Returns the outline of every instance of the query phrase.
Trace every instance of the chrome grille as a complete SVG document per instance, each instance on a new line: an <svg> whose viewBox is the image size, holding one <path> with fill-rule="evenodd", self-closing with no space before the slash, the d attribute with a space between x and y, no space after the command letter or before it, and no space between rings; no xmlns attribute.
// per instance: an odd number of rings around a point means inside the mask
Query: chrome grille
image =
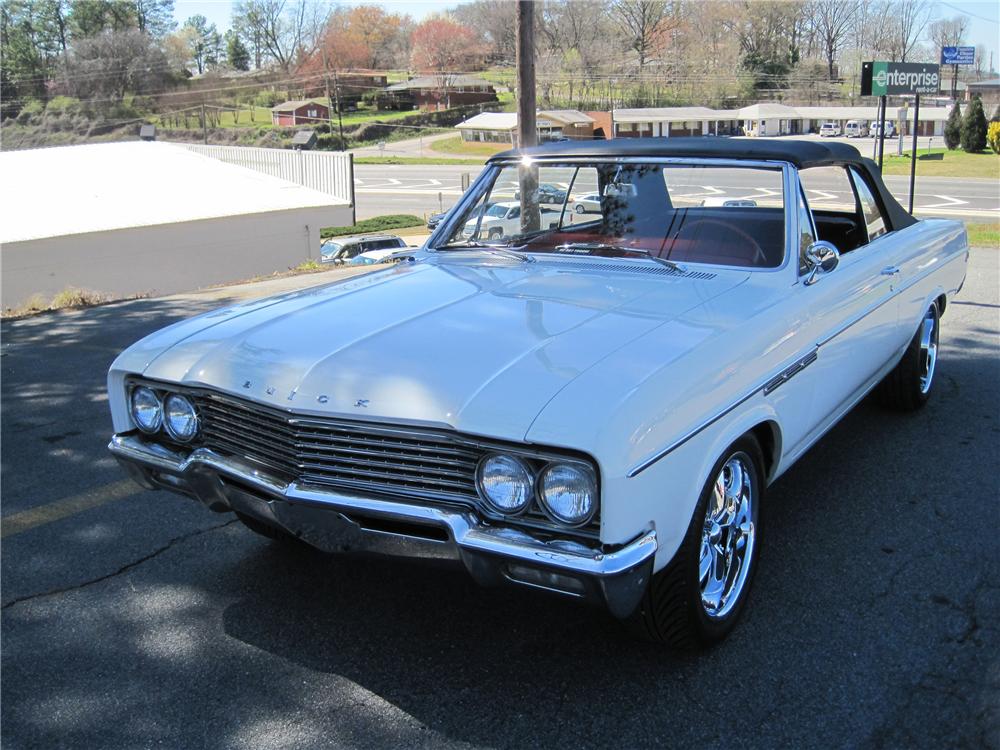
<svg viewBox="0 0 1000 750"><path fill-rule="evenodd" d="M255 463L281 480L349 489L365 492L475 507L486 516L494 516L481 502L474 482L477 463L487 453L511 449L440 430L396 427L389 425L324 418L302 417L226 395L203 391L189 392L201 415L201 435L199 444L227 455L234 455ZM556 527L535 502L527 512L509 522L540 529L552 530ZM599 531L599 512L586 527L562 532L596 539ZM537 469L561 456L538 453L536 458L528 457Z"/></svg>
<svg viewBox="0 0 1000 750"><path fill-rule="evenodd" d="M197 399L203 419L203 442L208 447L243 456L279 473L284 478L310 483L382 490L396 494L408 490L414 493L454 496L467 499L475 499L475 467L484 451L462 446L430 431L415 438L412 433L387 427L322 419L310 419L294 417L236 401L213 396L202 396Z"/></svg>

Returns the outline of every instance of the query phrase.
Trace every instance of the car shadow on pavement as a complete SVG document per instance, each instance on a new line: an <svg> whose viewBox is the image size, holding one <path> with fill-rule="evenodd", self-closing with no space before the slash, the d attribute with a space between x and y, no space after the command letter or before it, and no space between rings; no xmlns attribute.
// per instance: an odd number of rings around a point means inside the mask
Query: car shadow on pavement
<svg viewBox="0 0 1000 750"><path fill-rule="evenodd" d="M613 618L599 610L513 588L481 589L462 571L367 559L333 557L261 542L260 552L220 575L242 581L243 593L223 613L226 634L311 671L349 679L448 738L489 745L587 741L612 727L631 742L724 741L724 737L703 724L719 701L739 700L762 732L768 722L812 722L821 735L871 739L877 744L908 742L915 736L947 738L947 716L963 717L990 700L986 674L997 665L986 638L972 639L967 632L996 561L963 548L965 480L988 455L998 427L985 416L986 434L959 425L970 399L996 403L996 384L985 384L979 393L962 393L983 377L984 340L951 340L935 400L919 415L885 412L872 397L862 403L771 488L763 522L766 539L751 605L730 640L700 655L680 655L632 639ZM955 687L942 714L927 713L941 698L921 689L933 679L953 679ZM919 455L936 429L962 437L938 447L935 460L921 461ZM971 721L961 731L967 740L981 732ZM724 677L735 664L740 674Z"/></svg>

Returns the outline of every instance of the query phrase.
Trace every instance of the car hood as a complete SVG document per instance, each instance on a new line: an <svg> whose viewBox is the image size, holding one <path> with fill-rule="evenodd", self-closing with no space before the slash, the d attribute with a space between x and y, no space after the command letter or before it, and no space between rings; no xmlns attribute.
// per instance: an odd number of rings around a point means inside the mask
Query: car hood
<svg viewBox="0 0 1000 750"><path fill-rule="evenodd" d="M515 440L523 439L536 416L563 387L623 346L744 282L749 273L737 271L695 274L703 278L680 277L644 261L624 262L590 259L556 259L527 264L457 252L447 258L404 264L342 282L200 316L149 337L120 359L120 368L142 363L141 372L150 378L203 386L301 413L451 427L465 432Z"/></svg>

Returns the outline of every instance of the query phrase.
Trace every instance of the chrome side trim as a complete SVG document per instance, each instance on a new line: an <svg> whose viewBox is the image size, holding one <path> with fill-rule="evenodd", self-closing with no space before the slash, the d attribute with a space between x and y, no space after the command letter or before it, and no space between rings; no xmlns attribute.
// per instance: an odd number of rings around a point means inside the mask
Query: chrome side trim
<svg viewBox="0 0 1000 750"><path fill-rule="evenodd" d="M818 359L818 352L814 350L798 361L767 383L763 389L763 394L768 395Z"/></svg>
<svg viewBox="0 0 1000 750"><path fill-rule="evenodd" d="M781 384L799 372L818 358L818 346L807 354L789 365L781 369L776 376L771 376L743 396L698 425L680 438L635 466L626 474L626 478L633 478L684 444L757 394L763 392L770 386L772 391Z"/></svg>

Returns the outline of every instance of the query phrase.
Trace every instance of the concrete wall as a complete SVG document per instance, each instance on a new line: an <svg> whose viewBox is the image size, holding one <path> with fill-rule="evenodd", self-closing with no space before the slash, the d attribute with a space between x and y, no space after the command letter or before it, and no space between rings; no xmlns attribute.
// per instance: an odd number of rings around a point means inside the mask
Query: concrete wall
<svg viewBox="0 0 1000 750"><path fill-rule="evenodd" d="M285 270L319 255L319 228L348 225L352 222L351 206L325 206L100 232L4 244L0 250L0 301L5 309L18 307L36 293L48 299L70 286L118 296L176 293Z"/></svg>

